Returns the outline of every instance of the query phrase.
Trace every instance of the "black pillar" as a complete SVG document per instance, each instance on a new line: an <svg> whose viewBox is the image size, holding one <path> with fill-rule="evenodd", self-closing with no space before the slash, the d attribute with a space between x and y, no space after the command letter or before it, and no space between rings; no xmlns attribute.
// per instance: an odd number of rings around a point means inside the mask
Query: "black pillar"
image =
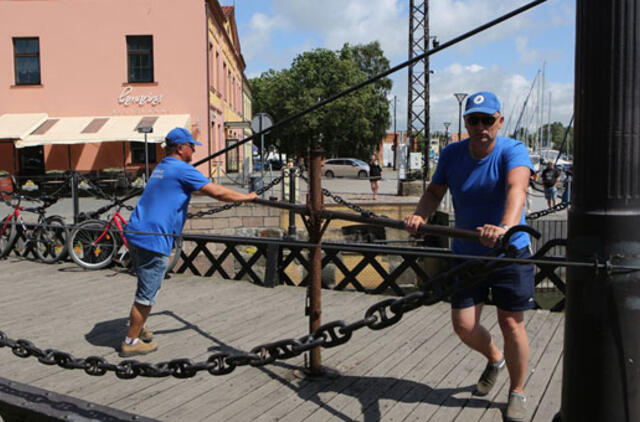
<svg viewBox="0 0 640 422"><path fill-rule="evenodd" d="M569 260L595 260L615 264L640 265L640 81L640 39L636 28L640 23L640 2L633 0L577 0L575 94L575 181L572 193L572 206L569 213L569 240L567 254ZM582 269L571 268L568 272L562 400L562 421L640 421L640 273L631 271Z"/></svg>

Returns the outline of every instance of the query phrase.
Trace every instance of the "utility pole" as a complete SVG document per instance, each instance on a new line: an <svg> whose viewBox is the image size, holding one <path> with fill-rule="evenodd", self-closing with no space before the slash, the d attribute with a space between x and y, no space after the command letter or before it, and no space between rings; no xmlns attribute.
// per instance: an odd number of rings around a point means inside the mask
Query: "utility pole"
<svg viewBox="0 0 640 422"><path fill-rule="evenodd" d="M415 152L417 134L422 131L425 141L423 182L428 179L429 169L429 149L430 145L429 120L429 57L425 56L423 60L408 66L408 107L407 134L411 150ZM427 52L429 39L428 0L410 0L409 33L409 60Z"/></svg>
<svg viewBox="0 0 640 422"><path fill-rule="evenodd" d="M640 42L637 36L640 16L637 0L611 0L605 1L577 0L574 104L575 106L575 176L568 219L567 262L600 262L600 267L567 267L567 273L561 422L592 421L640 421L640 331L637 326L640 316L640 273L635 270L615 269L617 265L640 266L640 158L637 153L640 149Z"/></svg>
<svg viewBox="0 0 640 422"><path fill-rule="evenodd" d="M444 146L448 145L449 144L448 137L448 131L451 124L451 122L444 122L443 124L445 127L445 137Z"/></svg>

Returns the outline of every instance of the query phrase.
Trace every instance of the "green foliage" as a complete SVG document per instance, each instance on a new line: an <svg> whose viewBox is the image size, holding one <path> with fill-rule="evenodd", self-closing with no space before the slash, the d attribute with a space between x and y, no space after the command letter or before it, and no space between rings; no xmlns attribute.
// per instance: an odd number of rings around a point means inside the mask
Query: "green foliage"
<svg viewBox="0 0 640 422"><path fill-rule="evenodd" d="M270 70L259 77L252 79L254 112L268 112L276 122L305 109L352 86L356 85L389 68L389 62L384 56L379 44L375 43L351 47L347 43L338 51L318 49L300 54L294 59L290 68L279 71ZM291 155L305 154L311 142L318 140L328 156L348 156L366 158L378 145L385 133L390 121L389 105L386 99L393 83L390 79L385 78L332 102L270 133L265 139L265 148Z"/></svg>

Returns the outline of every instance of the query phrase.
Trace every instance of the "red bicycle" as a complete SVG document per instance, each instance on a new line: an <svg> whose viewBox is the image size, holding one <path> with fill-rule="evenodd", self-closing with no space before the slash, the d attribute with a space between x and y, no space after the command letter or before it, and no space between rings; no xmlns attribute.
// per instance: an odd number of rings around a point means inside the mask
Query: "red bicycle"
<svg viewBox="0 0 640 422"><path fill-rule="evenodd" d="M94 270L103 268L114 262L127 268L130 263L128 244L124 233L126 221L119 211L123 208L134 210L131 206L124 203L134 195L124 198L113 198L111 203L88 215L88 218L74 226L69 237L68 249L72 260L85 269ZM171 271L179 259L182 246L182 242L180 238L174 240L174 246L167 271ZM96 218L117 206L115 213L107 221Z"/></svg>

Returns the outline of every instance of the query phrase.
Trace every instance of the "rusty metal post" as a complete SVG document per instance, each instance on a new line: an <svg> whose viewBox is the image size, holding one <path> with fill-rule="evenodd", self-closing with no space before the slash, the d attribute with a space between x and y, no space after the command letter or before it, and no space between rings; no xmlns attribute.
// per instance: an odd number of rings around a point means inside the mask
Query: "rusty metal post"
<svg viewBox="0 0 640 422"><path fill-rule="evenodd" d="M637 28L640 24L640 8L637 0L610 0L606 1L578 0L577 5L575 83L575 180L570 209L567 257L570 261L597 260L600 264L638 265L640 261L640 47ZM562 398L562 421L640 421L640 297L640 272L575 267L568 270Z"/></svg>
<svg viewBox="0 0 640 422"><path fill-rule="evenodd" d="M310 242L318 245L310 250L309 288L309 324L310 334L315 332L321 325L321 239L322 220L320 214L323 209L323 199L321 182L322 160L324 152L318 143L314 143L310 152L310 161L309 178L310 182L309 191L308 206L310 209ZM311 375L318 375L322 374L321 346L313 348L310 352L310 371Z"/></svg>

